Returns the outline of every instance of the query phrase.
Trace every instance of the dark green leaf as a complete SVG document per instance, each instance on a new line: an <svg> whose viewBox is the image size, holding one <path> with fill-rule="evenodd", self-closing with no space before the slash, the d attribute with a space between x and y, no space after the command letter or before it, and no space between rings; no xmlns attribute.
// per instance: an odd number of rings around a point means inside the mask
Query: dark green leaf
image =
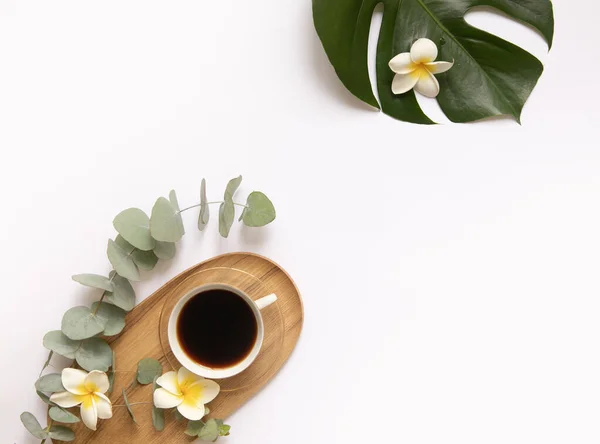
<svg viewBox="0 0 600 444"><path fill-rule="evenodd" d="M250 194L247 199L246 205L240 218L240 221L242 218L245 225L251 227L262 227L272 222L276 217L276 212L272 203L266 195L261 192L257 192L255 191Z"/></svg>
<svg viewBox="0 0 600 444"><path fill-rule="evenodd" d="M97 370L105 372L108 370L112 363L112 350L105 340L95 337L83 341L81 347L75 352L75 358L78 364L84 369L88 371Z"/></svg>
<svg viewBox="0 0 600 444"><path fill-rule="evenodd" d="M125 389L124 390L123 388L122 393L127 410L133 422L137 424L137 422L134 414L126 394Z"/></svg>
<svg viewBox="0 0 600 444"><path fill-rule="evenodd" d="M135 305L135 292L129 281L121 276L116 275L114 271L110 275L113 279L114 289L114 293L107 292L105 295L105 300L116 306L121 308L126 311L129 311L133 309Z"/></svg>
<svg viewBox="0 0 600 444"><path fill-rule="evenodd" d="M23 412L20 416L21 421L26 429L35 437L39 439L47 439L48 435L42 428L40 424L33 414L29 412Z"/></svg>
<svg viewBox="0 0 600 444"><path fill-rule="evenodd" d="M51 419L57 422L62 423L76 423L80 421L78 417L70 412L60 407L55 406L50 408L48 413Z"/></svg>
<svg viewBox="0 0 600 444"><path fill-rule="evenodd" d="M207 224L209 220L210 216L210 212L206 194L206 182L203 177L201 184L201 193L200 191L201 199L201 203L199 216L198 223L198 230L203 231Z"/></svg>
<svg viewBox="0 0 600 444"><path fill-rule="evenodd" d="M42 376L38 379L35 384L35 388L39 391L53 393L66 391L62 384L61 375L57 373L53 373Z"/></svg>
<svg viewBox="0 0 600 444"><path fill-rule="evenodd" d="M175 255L176 251L176 247L175 243L169 242L163 242L157 241L156 246L154 250L155 255L160 259L164 260L168 260L172 259Z"/></svg>
<svg viewBox="0 0 600 444"><path fill-rule="evenodd" d="M151 358L144 358L138 363L137 374L137 380L140 384L145 385L152 383L154 380L162 374L162 366L158 360Z"/></svg>
<svg viewBox="0 0 600 444"><path fill-rule="evenodd" d="M159 432L164 430L165 420L164 415L164 411L154 406L153 405L152 412L152 419L154 427Z"/></svg>
<svg viewBox="0 0 600 444"><path fill-rule="evenodd" d="M135 208L130 208L123 211L116 216L113 222L114 227L121 236L129 243L138 249L144 251L152 250L155 246L155 242L150 233L150 221L147 215L142 210Z"/></svg>
<svg viewBox="0 0 600 444"><path fill-rule="evenodd" d="M108 291L112 291L113 287L112 283L109 278L100 275L94 274L79 274L71 277L74 281L86 286L94 288L102 289Z"/></svg>
<svg viewBox="0 0 600 444"><path fill-rule="evenodd" d="M172 202L161 196L156 202L153 208L150 223L151 234L156 241L171 242L176 242L181 239L185 232L181 216L178 208ZM176 204L176 196L174 200Z"/></svg>
<svg viewBox="0 0 600 444"><path fill-rule="evenodd" d="M78 340L69 339L62 331L59 330L55 331L51 331L46 334L43 339L43 343L44 347L60 355L73 360L75 352L79 347L82 341Z"/></svg>
<svg viewBox="0 0 600 444"><path fill-rule="evenodd" d="M105 326L104 328L103 335L110 336L119 334L123 329L125 325L125 320L126 312L122 309L109 303L101 302L94 302L92 305L92 310Z"/></svg>
<svg viewBox="0 0 600 444"><path fill-rule="evenodd" d="M107 248L107 255L110 262L118 274L123 277L130 280L136 281L140 281L139 271L137 266L133 260L131 252L126 251L118 245L111 239L109 238Z"/></svg>
<svg viewBox="0 0 600 444"><path fill-rule="evenodd" d="M316 29L326 52L340 79L351 92L366 103L379 108L368 74L367 59L369 32L374 8L380 3L384 4L383 20L376 54L377 86L382 108L385 113L404 121L427 124L432 122L421 110L413 91L395 96L390 89L394 75L388 66L389 61L400 53L409 52L413 42L420 38L428 38L435 42L440 50L438 60L455 62L451 70L436 77L440 83L439 105L451 121L468 122L491 116L510 115L519 120L522 108L542 72L542 64L529 53L514 45L468 24L464 19L465 14L475 6L492 6L511 17L532 26L541 32L548 44L552 44L554 24L551 0L496 0L492 1L478 0L313 0L313 16Z"/></svg>
<svg viewBox="0 0 600 444"><path fill-rule="evenodd" d="M64 315L61 324L61 331L69 338L73 340L79 340L89 338L101 333L104 329L104 325L101 319L94 315L88 307L80 306L69 309Z"/></svg>
<svg viewBox="0 0 600 444"><path fill-rule="evenodd" d="M186 429L184 433L189 436L196 437L197 437L200 432L205 425L204 421L199 420L197 421L189 421Z"/></svg>
<svg viewBox="0 0 600 444"><path fill-rule="evenodd" d="M75 435L73 431L67 427L61 426L52 426L49 431L49 437L56 441L72 441L75 439Z"/></svg>

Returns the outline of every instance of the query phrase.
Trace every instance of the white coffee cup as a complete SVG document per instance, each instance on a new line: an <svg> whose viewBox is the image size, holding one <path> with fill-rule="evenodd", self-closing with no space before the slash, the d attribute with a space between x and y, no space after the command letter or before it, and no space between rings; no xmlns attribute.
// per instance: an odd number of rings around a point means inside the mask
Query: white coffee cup
<svg viewBox="0 0 600 444"><path fill-rule="evenodd" d="M239 374L250 366L258 356L264 340L264 323L260 310L274 303L277 299L276 294L271 294L254 301L244 292L237 288L226 284L216 284L207 284L196 288L188 293L177 302L169 318L168 327L168 338L169 344L176 358L185 368L198 375L212 379L223 379ZM184 351L178 339L177 330L177 325L180 313L185 305L190 299L199 294L209 290L225 290L233 293L237 295L246 302L251 309L257 324L257 333L255 342L249 354L241 361L229 367L223 368L211 368L200 364L192 360Z"/></svg>

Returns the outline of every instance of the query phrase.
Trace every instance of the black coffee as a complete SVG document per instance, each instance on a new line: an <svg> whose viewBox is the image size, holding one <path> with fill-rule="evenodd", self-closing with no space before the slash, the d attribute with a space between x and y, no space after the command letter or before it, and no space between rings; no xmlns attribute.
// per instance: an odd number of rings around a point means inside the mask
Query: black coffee
<svg viewBox="0 0 600 444"><path fill-rule="evenodd" d="M250 307L239 295L226 290L216 289L202 292L190 299L183 307L177 322L177 334L179 342L187 356L198 364L212 368L226 368L234 365L244 360L251 351L257 338L258 328L254 313Z"/></svg>

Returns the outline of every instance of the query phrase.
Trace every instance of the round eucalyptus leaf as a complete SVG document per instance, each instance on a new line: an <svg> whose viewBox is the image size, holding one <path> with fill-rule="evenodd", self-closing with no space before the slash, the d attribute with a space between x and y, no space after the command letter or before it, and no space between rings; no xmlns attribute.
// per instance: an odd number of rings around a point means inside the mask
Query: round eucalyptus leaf
<svg viewBox="0 0 600 444"><path fill-rule="evenodd" d="M243 219L244 225L251 227L262 227L272 222L276 217L276 212L272 203L266 195L261 192L254 191L248 196L246 206L240 218Z"/></svg>
<svg viewBox="0 0 600 444"><path fill-rule="evenodd" d="M136 247L135 247L128 242L119 234L120 235L117 235L114 241L117 245L123 249L128 254L133 254L133 253L136 249Z"/></svg>
<svg viewBox="0 0 600 444"><path fill-rule="evenodd" d="M202 441L208 441L212 442L218 439L219 435L219 427L217 421L214 419L209 419L205 424L203 428L199 431L198 438Z"/></svg>
<svg viewBox="0 0 600 444"><path fill-rule="evenodd" d="M45 403L51 406L56 406L56 404L50 401L50 398L44 393L38 390L36 390L36 393L41 400Z"/></svg>
<svg viewBox="0 0 600 444"><path fill-rule="evenodd" d="M115 239L115 243L119 246L129 254L130 254L135 264L141 269L148 271L152 270L158 261L158 257L156 255L153 251L143 251L136 248L130 244L119 234Z"/></svg>
<svg viewBox="0 0 600 444"><path fill-rule="evenodd" d="M123 277L118 275L113 271L110 276L113 278L114 292L110 293L110 292L105 293L105 300L118 307L126 311L129 311L133 309L135 305L135 292L129 281Z"/></svg>
<svg viewBox="0 0 600 444"><path fill-rule="evenodd" d="M77 416L68 411L56 406L50 408L48 413L51 419L57 422L69 424L78 422L81 420Z"/></svg>
<svg viewBox="0 0 600 444"><path fill-rule="evenodd" d="M49 437L55 441L73 441L75 438L75 434L72 430L67 427L63 426L52 426L48 432Z"/></svg>
<svg viewBox="0 0 600 444"><path fill-rule="evenodd" d="M140 250L147 251L151 250L155 247L155 242L150 233L150 222L146 213L139 209L135 208L129 208L118 214L113 221L114 229L129 243Z"/></svg>
<svg viewBox="0 0 600 444"><path fill-rule="evenodd" d="M106 341L100 338L95 337L83 341L81 346L75 354L75 358L78 364L84 369L88 371L97 370L105 372L108 370L112 363L112 350Z"/></svg>
<svg viewBox="0 0 600 444"><path fill-rule="evenodd" d="M130 253L128 253L111 239L108 239L107 254L109 260L117 273L121 276L134 281L139 281L140 278L138 269Z"/></svg>
<svg viewBox="0 0 600 444"><path fill-rule="evenodd" d="M74 353L79 347L82 341L69 339L61 330L57 330L55 331L51 331L46 334L43 339L43 344L45 348L69 359L74 359Z"/></svg>
<svg viewBox="0 0 600 444"><path fill-rule="evenodd" d="M153 405L152 412L152 421L155 429L160 432L164 430L165 420L164 414L164 410L158 408L154 406Z"/></svg>
<svg viewBox="0 0 600 444"><path fill-rule="evenodd" d="M35 388L39 391L52 393L66 391L62 383L61 375L57 373L53 373L42 376L38 379L35 384Z"/></svg>
<svg viewBox="0 0 600 444"><path fill-rule="evenodd" d="M152 383L156 377L159 377L162 373L162 366L158 360L151 358L144 358L138 363L137 374L137 380L140 384L144 385Z"/></svg>
<svg viewBox="0 0 600 444"><path fill-rule="evenodd" d="M200 432L205 425L204 421L199 420L195 420L197 421L189 421L186 429L184 433L189 436L196 437L197 437ZM176 409L175 412L179 412Z"/></svg>
<svg viewBox="0 0 600 444"><path fill-rule="evenodd" d="M154 251L155 255L160 259L165 260L171 260L175 256L176 252L176 247L175 243L169 242L165 242L157 241Z"/></svg>
<svg viewBox="0 0 600 444"><path fill-rule="evenodd" d="M72 276L73 280L85 286L101 289L108 291L112 291L113 287L112 283L109 278L100 275L94 274L80 274Z"/></svg>
<svg viewBox="0 0 600 444"><path fill-rule="evenodd" d="M32 413L28 412L23 412L20 416L21 421L26 429L35 437L39 439L44 439L48 438L48 434L44 431L38 421Z"/></svg>
<svg viewBox="0 0 600 444"><path fill-rule="evenodd" d="M200 191L201 199L201 203L199 216L198 223L198 230L203 231L209 221L210 215L209 207L206 193L206 182L203 177L201 184L201 193Z"/></svg>
<svg viewBox="0 0 600 444"><path fill-rule="evenodd" d="M126 312L122 309L112 304L103 302L96 302L92 304L92 311L96 311L96 316L104 323L105 327L103 333L106 336L111 336L119 334L125 326L125 320Z"/></svg>
<svg viewBox="0 0 600 444"><path fill-rule="evenodd" d="M235 217L235 209L232 201L227 199L219 206L219 232L221 236L227 238L229 234L231 228Z"/></svg>
<svg viewBox="0 0 600 444"><path fill-rule="evenodd" d="M156 202L152 210L150 222L150 228L152 237L158 241L167 242L176 242L181 239L185 232L181 216L178 209L174 206L172 202L161 196ZM176 203L175 195L174 199Z"/></svg>
<svg viewBox="0 0 600 444"><path fill-rule="evenodd" d="M73 340L78 340L90 338L100 333L104 330L104 324L101 319L94 315L88 307L80 306L69 309L63 316L61 327L62 332L69 338Z"/></svg>

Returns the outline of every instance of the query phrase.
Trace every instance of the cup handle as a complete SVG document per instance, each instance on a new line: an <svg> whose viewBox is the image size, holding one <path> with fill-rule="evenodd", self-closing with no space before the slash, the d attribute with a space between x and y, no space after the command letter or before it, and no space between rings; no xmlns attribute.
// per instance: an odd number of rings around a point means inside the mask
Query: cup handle
<svg viewBox="0 0 600 444"><path fill-rule="evenodd" d="M276 301L277 301L277 297L275 294L271 294L254 301L254 302L260 311L261 310L270 305Z"/></svg>

